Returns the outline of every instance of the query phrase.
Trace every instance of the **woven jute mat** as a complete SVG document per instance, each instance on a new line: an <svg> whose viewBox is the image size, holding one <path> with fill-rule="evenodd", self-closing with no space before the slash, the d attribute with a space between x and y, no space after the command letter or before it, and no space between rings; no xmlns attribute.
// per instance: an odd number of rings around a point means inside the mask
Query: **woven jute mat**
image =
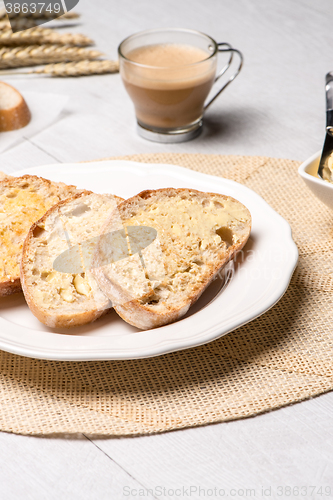
<svg viewBox="0 0 333 500"><path fill-rule="evenodd" d="M294 161L255 157L237 157L212 155L164 154L151 154L122 157L122 159L156 163L172 163L209 174L229 178L244 184L258 193L291 224L293 237L300 251L299 263L286 293L274 307L259 318L227 335L206 345L149 359L122 361L84 362L57 362L25 358L1 351L0 388L1 392L0 421L1 430L22 434L46 435L84 433L91 436L110 436L146 434L248 417L317 395L333 388L333 337L332 318L333 280L332 273L333 251L333 214L311 194L297 174L298 163Z"/></svg>

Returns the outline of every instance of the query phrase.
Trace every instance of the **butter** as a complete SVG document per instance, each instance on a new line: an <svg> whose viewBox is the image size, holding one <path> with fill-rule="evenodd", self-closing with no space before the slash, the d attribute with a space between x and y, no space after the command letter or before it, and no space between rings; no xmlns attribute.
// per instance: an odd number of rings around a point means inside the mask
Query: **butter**
<svg viewBox="0 0 333 500"><path fill-rule="evenodd" d="M201 242L200 248L203 250L206 250L207 249L209 245L209 241L207 239L203 239Z"/></svg>
<svg viewBox="0 0 333 500"><path fill-rule="evenodd" d="M87 296L90 294L91 290L91 288L87 280L82 277L82 276L78 274L78 275L75 276L73 283L76 290L79 294Z"/></svg>
<svg viewBox="0 0 333 500"><path fill-rule="evenodd" d="M69 288L61 288L60 290L60 294L61 298L67 302L73 302L74 300L73 294Z"/></svg>
<svg viewBox="0 0 333 500"><path fill-rule="evenodd" d="M247 210L238 203L229 198L222 201L218 199L209 201L206 206L202 204L200 200L194 199L181 199L171 197L163 200L159 205L155 205L143 212L124 222L124 225L144 225L156 227L156 218L164 215L163 226L173 234L182 239L189 239L188 231L194 237L204 240L204 247L212 243L218 244L222 241L220 236L216 235L216 230L221 227L226 227L247 220L248 215Z"/></svg>
<svg viewBox="0 0 333 500"><path fill-rule="evenodd" d="M51 206L58 200L51 196L46 199L42 196L35 192L18 187L6 190L6 194L0 194L1 213L0 214L0 235L2 251L2 255L0 255L0 273L3 278L8 273L12 278L16 278L20 275L19 262L21 257L23 241L32 223L39 219L47 210ZM6 257L7 263L4 262L4 257Z"/></svg>
<svg viewBox="0 0 333 500"><path fill-rule="evenodd" d="M47 276L46 281L49 282L54 281L56 278L58 273L56 272L52 272Z"/></svg>

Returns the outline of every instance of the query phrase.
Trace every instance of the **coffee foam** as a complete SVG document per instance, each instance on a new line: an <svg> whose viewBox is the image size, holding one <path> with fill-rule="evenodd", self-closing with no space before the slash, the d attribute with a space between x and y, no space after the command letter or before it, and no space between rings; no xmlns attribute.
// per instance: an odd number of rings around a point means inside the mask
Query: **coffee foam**
<svg viewBox="0 0 333 500"><path fill-rule="evenodd" d="M210 54L201 49L190 45L176 44L160 44L158 45L150 45L129 51L126 55L126 58L138 64L133 64L123 61L121 68L121 72L122 76L128 83L149 89L179 89L203 84L206 80L211 80L214 76L216 68L216 58L208 58Z"/></svg>
<svg viewBox="0 0 333 500"><path fill-rule="evenodd" d="M141 64L157 67L165 67L172 68L195 63L205 60L210 54L201 49L190 45L180 44L160 44L156 45L151 45L140 47L129 52L126 57L132 61Z"/></svg>

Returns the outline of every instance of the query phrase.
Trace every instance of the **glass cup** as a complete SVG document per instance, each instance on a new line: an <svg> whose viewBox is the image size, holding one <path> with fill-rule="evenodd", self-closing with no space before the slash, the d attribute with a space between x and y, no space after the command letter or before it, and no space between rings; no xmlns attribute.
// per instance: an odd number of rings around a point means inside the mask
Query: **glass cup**
<svg viewBox="0 0 333 500"><path fill-rule="evenodd" d="M205 111L222 91L234 80L241 70L243 59L241 52L226 43L217 43L209 36L197 31L186 29L156 29L140 32L130 36L121 42L118 48L120 72L125 87L134 104L138 127L138 134L149 140L166 143L187 141L197 136L202 128L202 119ZM208 103L204 104L213 85L227 71L231 64L235 53L239 56L239 64L235 71ZM217 74L217 58L218 52L229 52L229 60Z"/></svg>

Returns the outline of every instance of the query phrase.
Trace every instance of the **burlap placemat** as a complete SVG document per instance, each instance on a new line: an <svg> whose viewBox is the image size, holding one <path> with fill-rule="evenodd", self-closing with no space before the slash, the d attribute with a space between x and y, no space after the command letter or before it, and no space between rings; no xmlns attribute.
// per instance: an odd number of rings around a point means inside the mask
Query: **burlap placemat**
<svg viewBox="0 0 333 500"><path fill-rule="evenodd" d="M1 430L24 434L66 434L83 433L93 436L112 436L154 433L251 416L317 395L333 388L332 356L333 352L332 310L333 282L331 267L333 259L333 226L332 213L311 194L297 174L298 162L258 157L229 157L214 155L156 154L124 157L135 161L172 163L210 174L229 178L244 184L258 193L291 224L293 235L300 252L299 264L287 292L275 306L261 317L225 336L206 345L150 359L125 361L89 362L56 362L31 359L1 352L0 388L1 392L0 421Z"/></svg>

